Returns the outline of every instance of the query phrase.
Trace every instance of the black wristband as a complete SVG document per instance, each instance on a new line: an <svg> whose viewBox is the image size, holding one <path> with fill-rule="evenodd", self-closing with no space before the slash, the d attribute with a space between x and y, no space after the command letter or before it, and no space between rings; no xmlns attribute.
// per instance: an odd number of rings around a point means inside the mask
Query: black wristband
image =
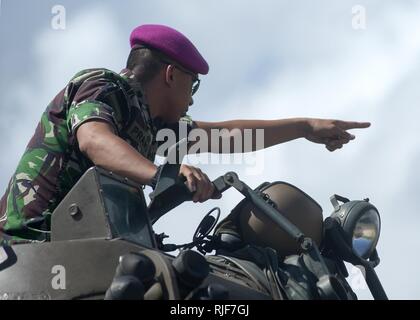
<svg viewBox="0 0 420 320"><path fill-rule="evenodd" d="M157 170L155 174L151 180L149 184L150 188L151 186L153 190L154 190L160 177L163 166L164 165L161 165L157 167Z"/></svg>

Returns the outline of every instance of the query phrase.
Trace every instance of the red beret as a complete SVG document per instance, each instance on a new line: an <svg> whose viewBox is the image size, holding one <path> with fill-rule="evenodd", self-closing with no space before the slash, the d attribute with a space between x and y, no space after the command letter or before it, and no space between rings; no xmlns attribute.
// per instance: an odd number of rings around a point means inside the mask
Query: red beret
<svg viewBox="0 0 420 320"><path fill-rule="evenodd" d="M132 48L136 45L142 44L157 50L163 53L187 69L195 73L204 75L208 73L209 67L205 60L189 39L175 29L162 25L141 25L133 30L130 37L130 44Z"/></svg>

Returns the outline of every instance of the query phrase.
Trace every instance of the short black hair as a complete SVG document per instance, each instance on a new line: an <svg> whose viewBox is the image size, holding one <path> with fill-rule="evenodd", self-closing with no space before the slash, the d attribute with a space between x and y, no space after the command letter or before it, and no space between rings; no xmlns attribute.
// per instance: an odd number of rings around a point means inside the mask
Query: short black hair
<svg viewBox="0 0 420 320"><path fill-rule="evenodd" d="M128 58L126 67L132 71L136 68L136 76L140 83L144 85L155 77L159 72L163 66L162 61L162 55L155 50L142 46L136 46L131 49L130 53Z"/></svg>

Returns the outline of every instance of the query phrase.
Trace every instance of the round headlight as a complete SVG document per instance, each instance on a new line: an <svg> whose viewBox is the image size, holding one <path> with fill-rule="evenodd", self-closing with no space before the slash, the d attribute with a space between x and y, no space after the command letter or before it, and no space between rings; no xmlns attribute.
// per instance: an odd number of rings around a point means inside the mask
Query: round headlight
<svg viewBox="0 0 420 320"><path fill-rule="evenodd" d="M352 244L353 248L357 255L365 259L369 258L376 246L379 236L380 226L380 222L379 215L377 211L372 209L369 209L363 213L357 221L353 231Z"/></svg>
<svg viewBox="0 0 420 320"><path fill-rule="evenodd" d="M339 221L341 226L347 235L354 252L360 257L364 259L368 259L376 248L380 233L380 218L378 210L370 203L368 199L361 201L351 201L346 198L334 195L331 199L335 209L331 217ZM339 205L337 200L342 201L343 205Z"/></svg>

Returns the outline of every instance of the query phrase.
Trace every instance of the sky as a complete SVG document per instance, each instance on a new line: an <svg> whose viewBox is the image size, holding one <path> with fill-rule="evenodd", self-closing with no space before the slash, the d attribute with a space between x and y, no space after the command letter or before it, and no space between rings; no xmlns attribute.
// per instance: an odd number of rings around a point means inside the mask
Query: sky
<svg viewBox="0 0 420 320"><path fill-rule="evenodd" d="M335 193L356 200L368 197L381 213L382 227L378 248L382 263L375 269L391 299L420 299L420 279L418 275L420 240L417 236L420 223L418 194L420 186L418 127L418 110L420 74L420 6L419 1L366 0L362 1L304 0L195 1L191 0L158 1L57 1L1 0L0 7L0 149L4 155L0 158L0 189L4 190L46 106L77 71L92 67L104 67L118 72L124 67L129 50L129 34L134 27L147 23L165 24L179 30L191 39L210 65L210 74L204 76L190 113L194 120L217 121L236 119L279 119L295 117L311 117L372 122L370 129L351 131L357 138L340 150L332 153L319 145L300 139L246 155L241 164L198 164L213 180L228 171L236 171L241 179L253 188L265 181L288 181L311 195L322 207L325 218L333 211L328 198ZM184 243L191 240L193 232L205 213L215 206L221 207L223 218L241 199L241 194L229 189L219 201L212 200L202 204L185 203L165 216L155 224L156 231L168 233L171 242ZM372 299L358 272L351 269L350 281L360 299ZM57 9L65 11L65 27L57 18ZM196 162L202 158L188 157L187 161ZM365 17L363 21L357 19L362 11Z"/></svg>

